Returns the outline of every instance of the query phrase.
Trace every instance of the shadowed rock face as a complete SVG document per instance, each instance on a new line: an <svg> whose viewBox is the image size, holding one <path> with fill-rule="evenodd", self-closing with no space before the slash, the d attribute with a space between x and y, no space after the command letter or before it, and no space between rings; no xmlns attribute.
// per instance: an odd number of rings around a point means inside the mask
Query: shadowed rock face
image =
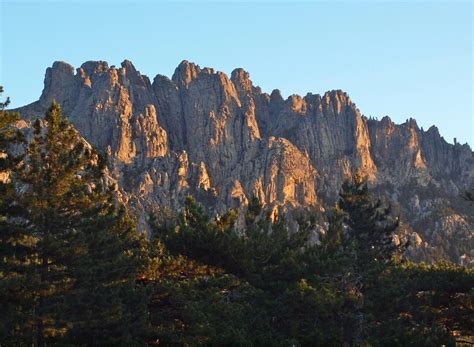
<svg viewBox="0 0 474 347"><path fill-rule="evenodd" d="M185 61L180 64L171 78L157 75L151 84L148 77L140 74L130 61L124 61L119 68L102 61L89 61L76 70L65 62L56 62L46 72L44 89L38 101L18 109L26 119L41 116L54 99L62 105L65 112L86 140L109 153L111 178L118 182L118 194L123 201L140 213L141 223L145 225L146 211L159 207L180 207L186 194L191 193L217 212L246 204L253 194L269 207L310 208L322 211L333 203L343 180L357 170L368 177L373 189L387 195L400 209L406 220L406 231L415 240L412 253L420 259L442 257L457 260L470 261L469 252L473 247L472 222L468 216L468 207L459 197L460 192L474 185L474 157L469 145L449 144L439 134L435 126L426 131L420 130L413 119L397 126L387 116L379 121L365 118L346 93L339 90L327 92L323 95L307 94L304 98L294 94L284 101L278 89L268 95L253 85L248 73L242 69L235 69L229 78L226 74ZM465 245L460 255L445 245L460 241Z"/></svg>

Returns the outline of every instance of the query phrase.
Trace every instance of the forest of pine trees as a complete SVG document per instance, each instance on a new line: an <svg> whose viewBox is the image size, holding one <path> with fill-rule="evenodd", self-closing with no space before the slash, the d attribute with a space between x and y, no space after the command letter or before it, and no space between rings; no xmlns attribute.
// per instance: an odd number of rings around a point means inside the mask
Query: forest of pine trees
<svg viewBox="0 0 474 347"><path fill-rule="evenodd" d="M338 202L326 217L329 227L318 243L310 238L315 225L314 215L302 215L297 218L297 231L290 231L283 213L274 219L255 197L251 199L244 216L245 226L237 231L238 211L232 210L215 218L189 195L182 210L152 217L152 236L147 238L136 230L134 218L115 198L113 191L105 182L106 157L84 142L63 113L59 104L53 103L43 119L37 120L28 135L13 126L21 116L6 110L8 99L0 104L0 346L105 345L213 345L430 346L470 344L474 335L474 270L451 263L415 264L403 258L403 251L408 244L392 242L399 223L399 216L394 215L389 205L372 195L363 177L356 176L341 187Z"/></svg>

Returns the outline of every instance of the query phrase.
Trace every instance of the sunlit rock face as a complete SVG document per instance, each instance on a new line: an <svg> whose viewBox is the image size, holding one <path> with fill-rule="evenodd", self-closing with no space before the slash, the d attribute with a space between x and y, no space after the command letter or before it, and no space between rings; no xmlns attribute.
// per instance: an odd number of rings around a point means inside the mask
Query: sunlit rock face
<svg viewBox="0 0 474 347"><path fill-rule="evenodd" d="M229 208L242 208L253 195L271 209L309 209L322 212L333 205L343 180L357 172L366 176L375 192L385 195L404 216L403 237L413 240L409 253L416 260L443 258L469 263L474 251L471 207L459 197L461 193L474 185L474 157L468 145L448 144L434 126L425 132L411 119L402 124L395 124L387 116L379 120L365 118L346 93L339 90L329 91L321 95L309 93L305 96L292 95L285 100L277 89L268 94L252 83L249 73L237 68L229 75L185 61L179 64L171 78L157 74L152 83L126 59L119 68L102 61L88 61L76 69L63 62L55 62L46 72L43 91L38 101L18 109L24 117L30 119L41 116L54 99L61 104L65 113L88 142L109 153L110 163L110 179L117 183L119 198L140 215L140 226L146 229L149 211L167 208L180 208L187 194L193 194L212 211L220 213Z"/></svg>

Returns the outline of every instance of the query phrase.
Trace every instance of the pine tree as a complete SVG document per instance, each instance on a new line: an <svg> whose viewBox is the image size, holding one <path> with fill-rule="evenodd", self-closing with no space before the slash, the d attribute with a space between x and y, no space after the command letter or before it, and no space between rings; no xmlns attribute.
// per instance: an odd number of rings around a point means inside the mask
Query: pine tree
<svg viewBox="0 0 474 347"><path fill-rule="evenodd" d="M381 200L375 198L369 193L367 180L356 174L353 179L344 182L341 190L337 208L344 213L343 221L349 228L346 238L343 242L344 251L349 261L342 274L342 293L345 304L345 317L342 321L343 327L343 336L344 344L349 345L360 344L367 333L367 326L368 316L377 308L372 305L371 300L374 291L377 291L377 284L380 274L393 265L395 257L403 251L403 245L396 245L393 241L393 236L399 224L399 218L392 216L390 205L383 204Z"/></svg>
<svg viewBox="0 0 474 347"><path fill-rule="evenodd" d="M330 284L321 280L315 273L322 262L315 259L321 255L315 251L318 246L308 244L311 225L307 225L291 234L287 222L281 215L277 220L271 220L269 211L264 211L257 199L251 199L245 215L246 227L237 231L234 227L236 216L235 211L230 211L213 221L193 198L188 198L184 209L174 221L163 221L155 226L156 236L175 257L185 257L200 264L217 269L223 274L215 278L208 278L198 286L211 292L226 283L235 283L213 294L213 301L228 312L234 312L243 321L231 322L231 326L224 328L222 322L228 322L225 312L217 312L209 301L203 302L198 298L204 294L195 293L189 285L189 271L184 270L184 278L172 282L177 289L165 291L161 288L159 297L166 297L167 307L171 301L180 307L173 313L179 317L189 317L184 322L184 326L207 324L205 341L211 343L230 342L219 338L225 334L237 338L237 332L246 338L244 342L256 344L294 344L298 342L316 345L334 343L338 333L334 319L339 301ZM195 312L190 316L198 315L200 324L187 315L192 307ZM181 342L187 338L196 339L189 330L187 335L173 342ZM178 298L168 291L182 293ZM249 307L254 317L249 317ZM187 288L183 294L183 286Z"/></svg>
<svg viewBox="0 0 474 347"><path fill-rule="evenodd" d="M323 250L332 256L335 256L335 254L342 250L344 234L344 212L337 206L328 212L328 229L326 233L321 236L321 246Z"/></svg>
<svg viewBox="0 0 474 347"><path fill-rule="evenodd" d="M391 263L396 255L400 253L403 249L403 245L396 245L393 241L393 236L399 225L399 218L392 216L391 206L383 203L380 199L376 199L369 193L366 179L359 175L356 175L351 181L347 180L343 184L338 203L338 208L346 213L344 222L350 227L349 238L355 257L355 264L358 272L364 272L365 269L382 269Z"/></svg>
<svg viewBox="0 0 474 347"><path fill-rule="evenodd" d="M9 219L12 213L19 210L15 202L18 195L11 177L13 173L21 168L22 155L21 150L17 153L13 152L15 146L21 146L24 140L21 132L12 125L20 119L19 115L5 110L9 103L9 98L5 102L0 102L0 302L2 303L0 311L0 343L5 342L13 344L19 344L26 339L31 338L32 318L32 313L30 309L32 305L32 293L34 289L30 280L31 268L31 256L35 241L34 237L25 230L20 223L11 224ZM0 94L4 91L0 85Z"/></svg>
<svg viewBox="0 0 474 347"><path fill-rule="evenodd" d="M372 345L390 345L394 343L405 346L445 346L463 345L462 341L474 337L474 308L473 304L474 294L474 269L446 262L442 262L429 265L425 264L416 264L404 261L389 272L384 273L378 283L378 290L374 294L372 299L378 308L373 317L368 342Z"/></svg>
<svg viewBox="0 0 474 347"><path fill-rule="evenodd" d="M1 102L0 103L0 111L4 111L8 106L10 103L10 99L8 96L7 99L5 101ZM0 94L1 96L4 92L4 87L0 85Z"/></svg>
<svg viewBox="0 0 474 347"><path fill-rule="evenodd" d="M82 256L74 257L70 266L70 272L75 281L65 296L66 308L68 314L67 322L70 327L65 340L77 344L90 344L92 340L97 344L111 344L118 345L139 343L147 331L147 296L144 288L137 288L135 281L141 272L145 270L146 259L145 240L138 238L134 220L130 219L124 212L115 210L99 218L95 217L89 218L84 215L89 222L75 241L75 249L81 249Z"/></svg>
<svg viewBox="0 0 474 347"><path fill-rule="evenodd" d="M272 222L268 212L262 212L262 208L256 201L252 199L245 216L246 226L243 230L237 231L234 226L237 216L236 211L231 210L219 218L212 220L192 197L188 197L184 208L174 223L162 223L155 226L155 233L163 242L170 251L176 254L183 254L198 261L214 266L223 268L227 272L244 279L256 287L277 290L280 282L284 283L290 280L290 272L285 272L286 268L299 269L297 263L309 238L309 230L303 230L293 233L289 232L286 220L282 216ZM298 279L300 275L296 272L291 275L293 279Z"/></svg>
<svg viewBox="0 0 474 347"><path fill-rule="evenodd" d="M5 184L8 180L9 173L22 159L21 153L13 154L11 147L16 144L22 143L24 140L22 133L13 126L16 121L20 120L19 114L15 112L8 112L6 109L10 102L8 97L4 102L0 102L0 182ZM3 87L0 85L0 96L3 92Z"/></svg>
<svg viewBox="0 0 474 347"><path fill-rule="evenodd" d="M5 229L11 228L20 229L35 241L27 253L29 263L28 272L25 276L34 289L27 288L25 295L31 296L31 322L35 335L33 342L42 347L45 343L62 341L81 344L100 343L132 343L137 326L143 327L145 297L143 291L134 287L135 280L144 263L141 238L137 235L132 221L117 207L111 190L103 185L105 159L81 139L72 125L63 117L60 106L53 102L44 120L37 120L34 125L34 136L28 148L24 167L14 172L12 179L16 186L15 208L6 211Z"/></svg>

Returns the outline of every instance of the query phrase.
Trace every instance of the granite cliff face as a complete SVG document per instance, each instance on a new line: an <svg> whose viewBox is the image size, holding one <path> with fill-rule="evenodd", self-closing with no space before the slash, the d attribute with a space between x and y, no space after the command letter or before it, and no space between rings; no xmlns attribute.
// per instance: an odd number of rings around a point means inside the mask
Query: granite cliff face
<svg viewBox="0 0 474 347"><path fill-rule="evenodd" d="M187 194L191 193L216 212L245 205L253 194L270 208L308 208L321 212L333 204L343 180L357 170L368 177L373 189L386 195L400 208L405 219L404 236L412 238L411 256L418 259L444 258L469 263L474 255L472 214L469 205L460 198L460 193L474 185L474 156L468 145L449 144L439 134L435 126L424 132L413 119L397 126L386 116L381 121L365 118L346 93L339 90L327 92L323 95L307 94L304 98L294 94L285 100L277 89L268 95L252 84L248 73L241 69L234 70L229 77L225 74L184 61L176 69L171 79L157 74L152 83L126 59L119 68L100 61L85 62L78 70L63 62L56 62L46 72L44 89L38 101L19 109L24 118L40 117L54 99L62 105L66 114L87 141L110 153L110 179L118 182L117 195L129 206L139 212L141 225L146 226L147 211L167 207L178 208Z"/></svg>

